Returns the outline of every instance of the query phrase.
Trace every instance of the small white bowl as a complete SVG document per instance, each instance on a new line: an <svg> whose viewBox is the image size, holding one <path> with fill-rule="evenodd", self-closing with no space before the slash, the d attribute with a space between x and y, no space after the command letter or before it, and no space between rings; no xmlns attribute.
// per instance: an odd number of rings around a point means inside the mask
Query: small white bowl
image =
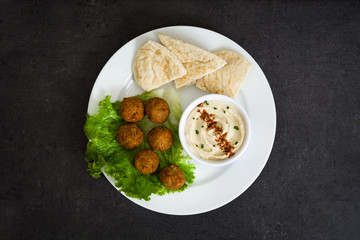
<svg viewBox="0 0 360 240"><path fill-rule="evenodd" d="M224 166L232 163L236 161L239 157L245 150L249 142L251 134L251 128L250 121L248 115L242 106L233 99L224 95L214 94L209 94L196 99L188 105L188 106L184 111L181 117L179 124L179 136L183 147L189 156L196 161L203 164L211 166ZM203 159L194 154L190 149L187 143L185 135L185 124L188 117L191 111L199 104L205 101L205 100L209 101L214 100L218 100L226 102L234 106L239 112L242 116L244 120L245 124L246 134L242 145L238 151L232 156L223 160L209 160Z"/></svg>

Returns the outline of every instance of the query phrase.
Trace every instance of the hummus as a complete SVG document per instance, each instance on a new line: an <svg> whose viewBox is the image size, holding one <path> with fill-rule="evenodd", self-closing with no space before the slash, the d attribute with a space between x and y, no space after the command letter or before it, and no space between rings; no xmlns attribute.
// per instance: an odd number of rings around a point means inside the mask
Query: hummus
<svg viewBox="0 0 360 240"><path fill-rule="evenodd" d="M213 161L222 160L231 157L235 152L239 150L244 141L246 132L244 119L237 109L232 105L223 101L215 100L203 102L193 109L186 120L185 135L190 150L197 156L206 160L215 160Z"/></svg>

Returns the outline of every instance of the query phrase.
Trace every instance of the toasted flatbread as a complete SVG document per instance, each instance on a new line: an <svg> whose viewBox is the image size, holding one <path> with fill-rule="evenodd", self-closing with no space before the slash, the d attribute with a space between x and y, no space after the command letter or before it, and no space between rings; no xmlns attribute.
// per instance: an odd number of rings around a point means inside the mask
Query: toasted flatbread
<svg viewBox="0 0 360 240"><path fill-rule="evenodd" d="M195 83L197 79L217 70L226 64L224 60L212 53L191 44L187 43L175 38L159 33L159 38L163 45L171 51L183 65L187 71L187 74L175 80L175 84L177 89L181 89L185 87Z"/></svg>
<svg viewBox="0 0 360 240"><path fill-rule="evenodd" d="M251 66L250 62L240 54L227 50L223 50L213 53L225 60L228 63L220 69L203 77L196 82L196 86L201 89L205 91L213 93L226 95L230 97L235 98L238 93Z"/></svg>
<svg viewBox="0 0 360 240"><path fill-rule="evenodd" d="M159 87L173 80L185 75L187 71L181 63L175 56L175 55L163 46L155 41L150 40L143 44L139 49L135 57L133 64L133 74L136 82L143 90L148 91Z"/></svg>

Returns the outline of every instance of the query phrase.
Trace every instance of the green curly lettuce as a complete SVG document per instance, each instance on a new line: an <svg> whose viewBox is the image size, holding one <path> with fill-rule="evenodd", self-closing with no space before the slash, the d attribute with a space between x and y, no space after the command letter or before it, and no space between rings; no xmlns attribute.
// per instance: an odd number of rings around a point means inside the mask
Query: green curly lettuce
<svg viewBox="0 0 360 240"><path fill-rule="evenodd" d="M121 102L110 103L111 96L107 96L99 104L98 114L91 116L87 114L84 129L86 135L89 140L85 156L85 159L88 164L88 171L92 177L99 178L103 172L114 178L116 182L115 186L129 197L140 199L149 200L151 194L163 195L169 193L184 191L189 185L193 183L195 178L194 173L195 166L189 163L190 158L184 154L182 146L179 139L178 130L178 124L182 113L179 94L173 86L165 89L157 89L149 92L145 92L136 96L146 102L150 97L159 97L164 99L169 104L170 110L170 114L168 119L165 123L157 124L153 123L146 117L136 123L144 132L145 139L140 146L132 150L128 150L122 147L116 140L116 133L120 126L126 123L120 116L118 111ZM169 128L172 132L174 139L174 145L165 152L155 151L158 155L160 160L160 166L156 173L149 175L143 175L136 170L133 163L134 157L139 150L145 148L149 148L146 139L147 134L154 126L164 126ZM162 185L158 177L158 170L170 164L174 164L180 167L185 175L186 181L184 186L176 190L169 190Z"/></svg>

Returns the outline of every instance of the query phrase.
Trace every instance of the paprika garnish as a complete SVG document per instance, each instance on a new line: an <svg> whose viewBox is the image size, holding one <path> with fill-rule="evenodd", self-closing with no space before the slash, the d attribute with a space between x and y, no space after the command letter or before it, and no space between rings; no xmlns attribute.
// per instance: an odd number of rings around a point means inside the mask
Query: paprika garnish
<svg viewBox="0 0 360 240"><path fill-rule="evenodd" d="M200 119L202 119L206 124L208 128L213 130L216 138L215 140L220 149L221 150L229 157L235 154L232 150L234 149L234 148L226 138L227 133L226 132L224 133L222 128L217 124L219 123L213 119L215 119L215 115L213 114L209 114L205 109L199 110L201 109L196 110L200 113Z"/></svg>

